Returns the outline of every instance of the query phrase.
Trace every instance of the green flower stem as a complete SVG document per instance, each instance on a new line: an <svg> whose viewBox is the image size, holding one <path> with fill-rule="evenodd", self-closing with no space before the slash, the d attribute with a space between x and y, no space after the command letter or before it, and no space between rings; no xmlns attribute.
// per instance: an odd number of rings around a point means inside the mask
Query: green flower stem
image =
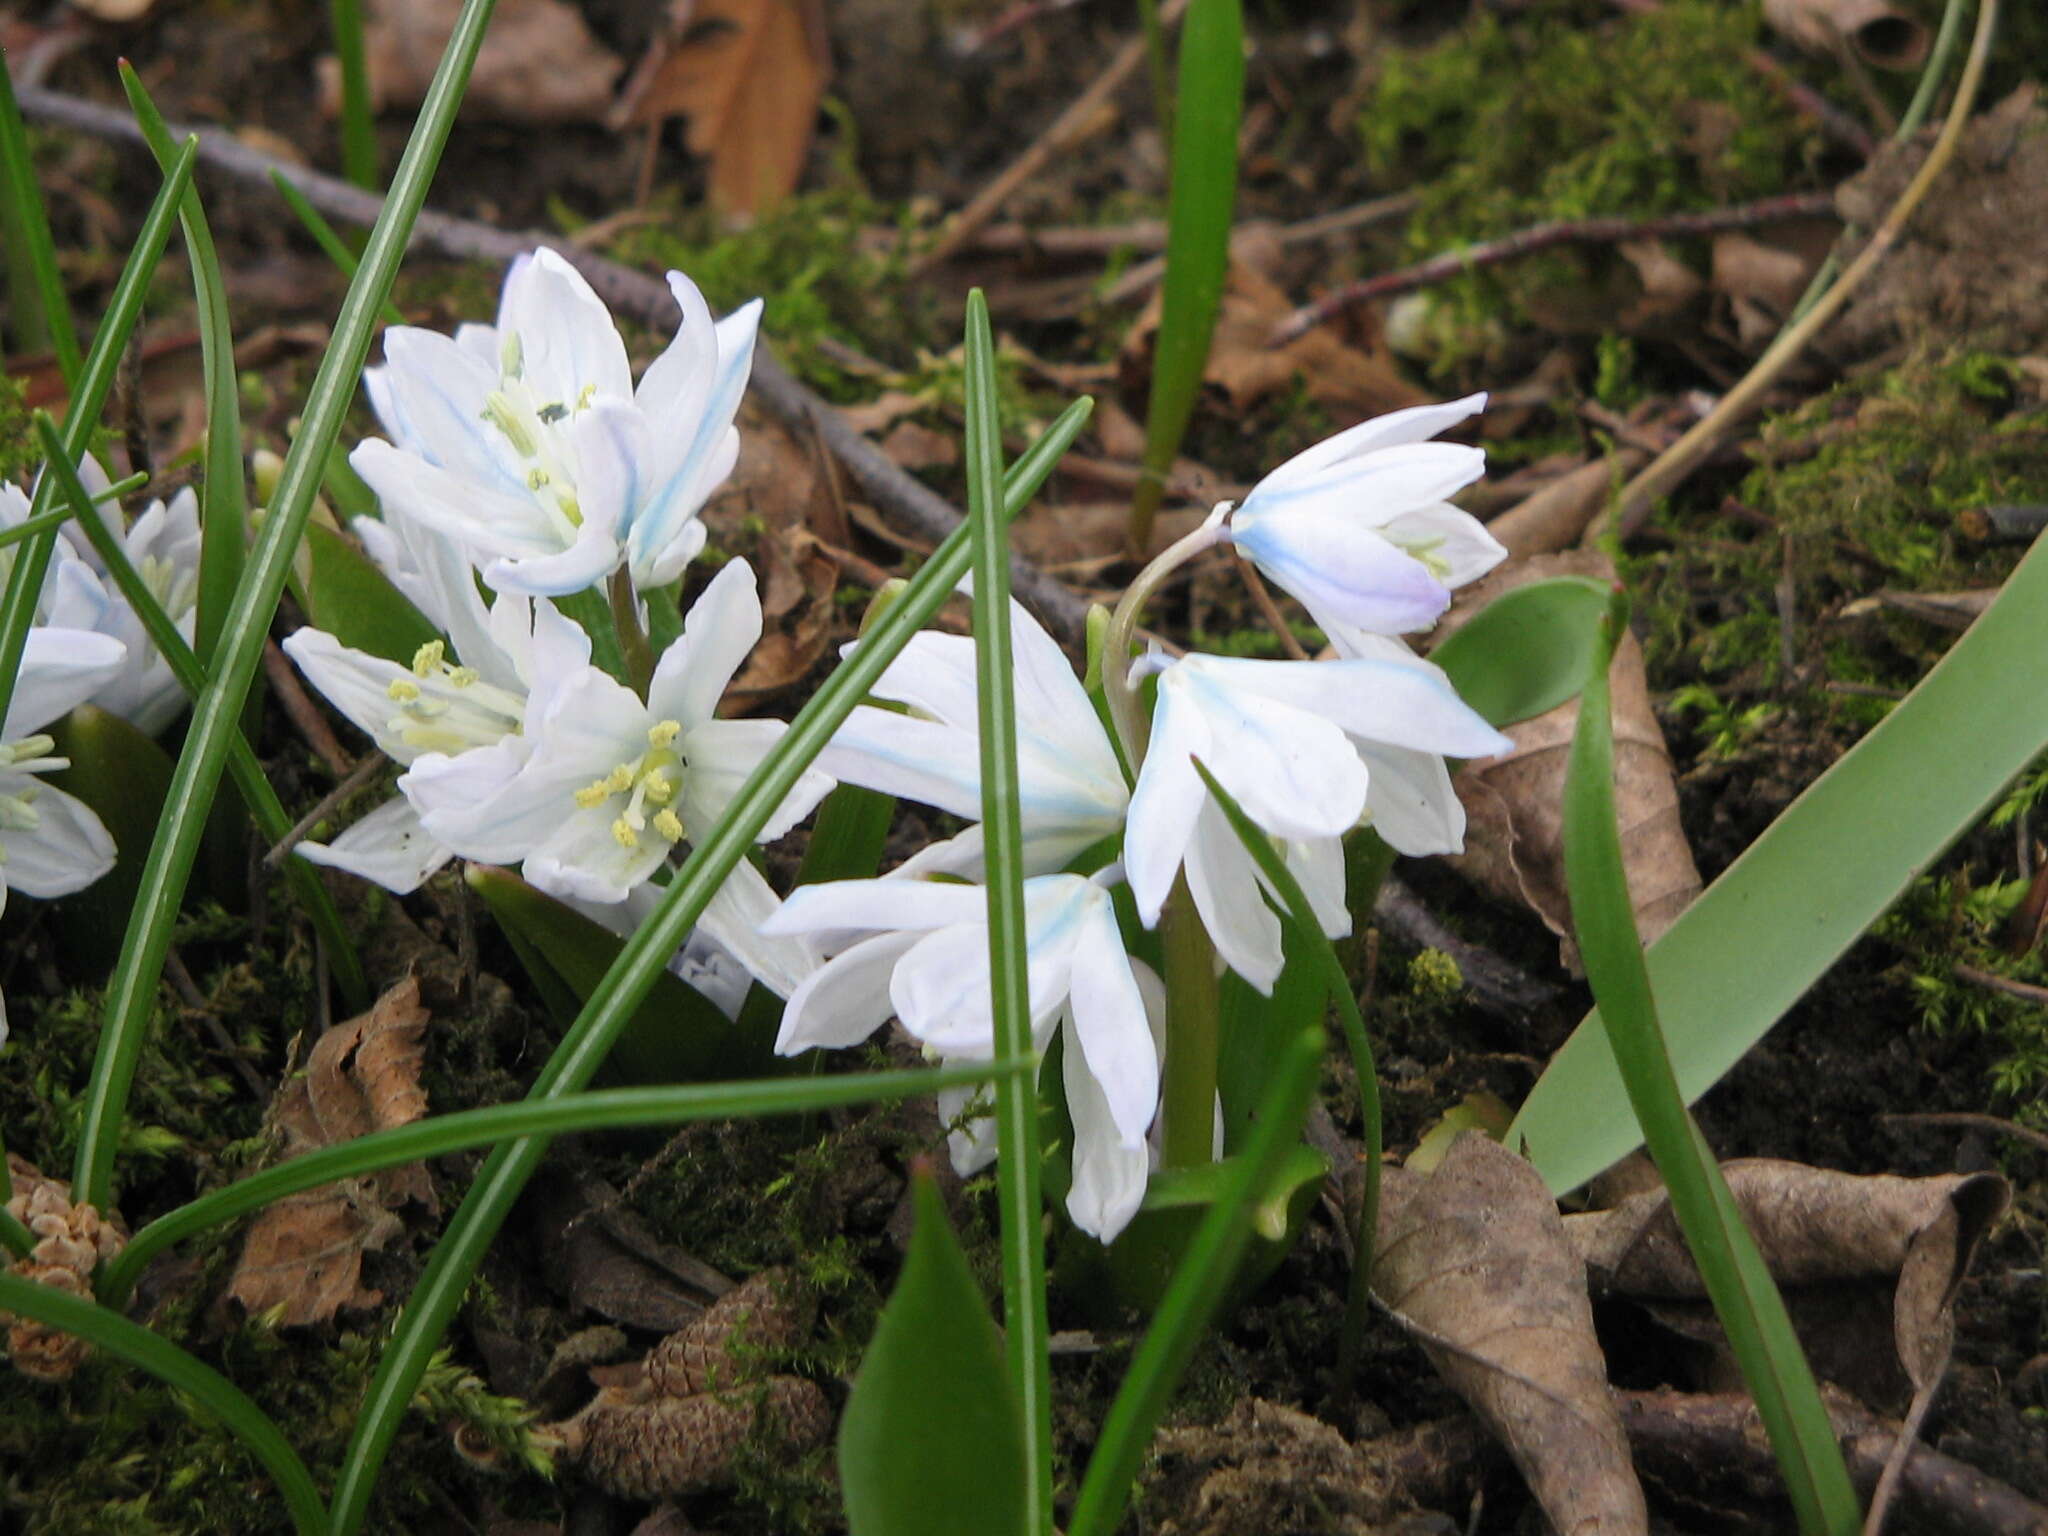
<svg viewBox="0 0 2048 1536"><path fill-rule="evenodd" d="M269 179L280 197L299 220L309 235L346 278L353 278L358 264L356 254L293 181L278 170L271 170ZM395 304L387 299L380 308L387 325L405 324L405 317Z"/></svg>
<svg viewBox="0 0 2048 1536"><path fill-rule="evenodd" d="M1341 956L1323 932L1310 902L1268 836L1255 825L1199 759L1195 768L1280 901L1291 924L1295 944L1305 947L1323 976L1329 996L1335 1003L1359 1084L1366 1161L1347 1306L1339 1354L1339 1383L1353 1381L1371 1300L1370 1285L1382 1181L1383 1124L1375 1058L1360 1009ZM1393 850L1375 834L1362 833L1369 842L1354 855L1357 842L1346 850L1353 911L1370 912L1381 882L1394 860Z"/></svg>
<svg viewBox="0 0 2048 1536"><path fill-rule="evenodd" d="M18 342L27 351L47 344L54 353L67 386L75 389L82 366L77 337L23 123L5 60L0 58L0 230L8 250L10 314Z"/></svg>
<svg viewBox="0 0 2048 1536"><path fill-rule="evenodd" d="M1032 1044L1024 894L1024 854L1018 774L1008 546L1002 506L1002 465L992 336L985 295L978 288L969 293L965 318L965 456L973 559L974 623L991 991L996 1052L1010 1058L1030 1055ZM1013 1076L997 1083L998 1156L996 1170L1001 1209L1001 1255L1008 1361L1018 1398L1025 1463L1023 1530L1048 1536L1053 1527L1051 1410L1036 1080Z"/></svg>
<svg viewBox="0 0 2048 1536"><path fill-rule="evenodd" d="M72 517L71 509L67 508L32 517L13 527L0 532L0 548L23 542L41 533L60 527Z"/></svg>
<svg viewBox="0 0 2048 1536"><path fill-rule="evenodd" d="M737 793L722 821L677 871L661 901L626 945L557 1048L529 1095L534 1099L557 1098L583 1089L721 883L747 852L810 762L908 641L950 595L971 564L970 533L964 526L949 536L849 658L829 677ZM410 1296L363 1405L334 1493L333 1536L352 1536L363 1520L377 1474L409 1401L490 1242L546 1150L546 1139L533 1136L498 1145L478 1172ZM1037 491L1087 419L1092 401L1076 401L1012 467L1004 483L1004 516L1014 517Z"/></svg>
<svg viewBox="0 0 2048 1536"><path fill-rule="evenodd" d="M607 590L612 624L626 668L628 685L644 700L647 696L657 661L638 612L638 600L629 571L622 566L608 579Z"/></svg>
<svg viewBox="0 0 2048 1536"><path fill-rule="evenodd" d="M273 1202L337 1180L362 1177L378 1170L518 1138L650 1125L670 1126L712 1118L748 1118L904 1098L945 1088L1030 1074L1036 1061L1027 1057L938 1069L890 1071L804 1079L790 1078L671 1087L618 1089L522 1101L439 1116L292 1158L192 1201L145 1225L97 1278L102 1304L123 1308L138 1277L157 1254L192 1235L236 1219Z"/></svg>
<svg viewBox="0 0 2048 1536"><path fill-rule="evenodd" d="M1229 508L1220 504L1197 528L1163 551L1141 570L1126 589L1112 613L1103 639L1101 680L1114 727L1125 760L1134 776L1143 758L1148 738L1146 719L1137 692L1129 679L1138 623L1146 603L1168 575L1205 550L1229 539L1222 522Z"/></svg>
<svg viewBox="0 0 2048 1536"><path fill-rule="evenodd" d="M193 1356L145 1328L105 1308L14 1275L0 1274L0 1308L85 1338L104 1351L148 1372L219 1417L269 1472L277 1484L299 1536L325 1536L328 1517L313 1479L274 1421L232 1383Z"/></svg>
<svg viewBox="0 0 2048 1536"><path fill-rule="evenodd" d="M341 84L340 119L342 162L346 179L357 186L374 192L378 181L377 150L367 68L361 0L330 0L331 31Z"/></svg>
<svg viewBox="0 0 2048 1536"><path fill-rule="evenodd" d="M78 524L188 697L197 699L206 682L204 670L193 650L134 568L121 543L100 517L91 514L85 488L57 439L56 430L47 413L39 410L33 418L45 453ZM357 952L328 891L314 869L300 860L290 860L285 871L295 895L327 947L328 960L347 1005L353 1008L368 1007L371 992ZM265 839L274 846L288 836L294 825L243 732L238 729L229 742L228 768Z"/></svg>
<svg viewBox="0 0 2048 1536"><path fill-rule="evenodd" d="M1214 1160L1214 1107L1218 1081L1219 999L1214 946L1195 909L1184 875L1177 875L1161 916L1162 959L1167 992L1167 1044L1163 1065L1161 1121L1161 1167L1166 1168L1196 1167Z"/></svg>
<svg viewBox="0 0 2048 1536"><path fill-rule="evenodd" d="M207 421L201 499L201 545L193 648L204 664L213 664L225 615L234 596L244 560L247 515L243 471L239 376L234 359L234 336L224 280L217 253L196 189L188 189L180 203L180 220L191 268L200 338ZM167 124L126 60L119 65L122 82L147 145L161 166L167 165L175 148Z"/></svg>
<svg viewBox="0 0 2048 1536"><path fill-rule="evenodd" d="M1786 1482L1801 1530L1811 1536L1849 1536L1861 1524L1860 1508L1828 1415L1781 1298L1720 1172L1689 1112L1672 1067L1629 899L1614 800L1609 668L1614 647L1626 627L1627 597L1617 591L1581 697L1563 809L1565 866L1573 920L1587 973L1623 1084L1698 1270L1750 1389Z"/></svg>
<svg viewBox="0 0 2048 1536"><path fill-rule="evenodd" d="M264 640L319 488L328 452L342 425L374 334L378 310L390 289L459 103L495 0L465 0L390 191L342 308L307 400L301 427L286 456L274 497L224 622L210 680L197 701L138 890L136 910L107 989L101 1045L85 1100L73 1186L79 1197L106 1210L113 1194L113 1167L127 1100L180 903L244 701L256 676Z"/></svg>
<svg viewBox="0 0 2048 1536"><path fill-rule="evenodd" d="M1230 1160L1223 1189L1196 1231L1102 1424L1067 1529L1067 1536L1113 1536L1162 1412L1211 1320L1250 1237L1254 1210L1280 1173L1298 1139L1315 1084L1324 1041L1320 1026L1301 1031L1281 1053L1258 1112L1257 1127L1242 1155Z"/></svg>
<svg viewBox="0 0 2048 1536"><path fill-rule="evenodd" d="M87 450L132 333L139 321L148 287L175 221L179 202L188 186L199 145L189 137L145 218L73 388L64 431L65 458L76 462ZM0 721L5 718L57 535L53 526L28 541L14 559L0 607ZM34 489L31 518L51 512L56 494L55 477L44 476Z"/></svg>

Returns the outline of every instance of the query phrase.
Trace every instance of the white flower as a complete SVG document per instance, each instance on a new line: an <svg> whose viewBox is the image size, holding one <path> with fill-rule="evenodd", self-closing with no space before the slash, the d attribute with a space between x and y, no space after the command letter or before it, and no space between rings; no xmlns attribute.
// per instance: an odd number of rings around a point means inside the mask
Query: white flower
<svg viewBox="0 0 2048 1536"><path fill-rule="evenodd" d="M167 661L157 651L141 621L115 585L95 547L68 524L60 530L37 609L37 623L53 628L90 631L112 637L127 647L124 663L86 700L130 722L146 734L157 735L181 713L187 700ZM96 502L96 512L121 545L131 565L189 643L195 628L200 536L197 502L192 489L184 488L167 503L156 499L124 530L119 509L110 501ZM0 528L13 528L31 514L31 503L15 486L0 484ZM97 498L111 483L98 461L87 455L78 466L86 490ZM11 569L13 550L0 553L0 570Z"/></svg>
<svg viewBox="0 0 2048 1536"><path fill-rule="evenodd" d="M718 719L714 713L725 688L761 635L761 611L753 573L744 560L734 560L721 570L691 608L681 635L660 657L645 702L606 673L586 663L533 688L524 719L524 759L508 778L500 762L472 752L420 756L399 782L427 833L469 859L520 866L527 880L552 894L594 902L619 903L664 867L678 842L702 839L722 816L741 785L787 728L779 721ZM702 921L712 936L753 967L749 939L775 901L760 873L742 861ZM760 835L764 842L779 838L818 803L833 781L815 769L806 773ZM754 973L775 987L780 970L771 964Z"/></svg>
<svg viewBox="0 0 2048 1536"><path fill-rule="evenodd" d="M1087 694L1058 646L1020 605L1011 603L1011 630L1015 662L1019 784L1027 875L1058 871L1091 846L1121 833L1130 794L1115 752ZM867 707L855 709L819 758L819 765L841 780L933 806L978 823L982 811L974 640L925 631L914 636L872 689L877 696L907 705L911 715ZM978 875L983 840L978 826L915 857L910 870Z"/></svg>
<svg viewBox="0 0 2048 1536"><path fill-rule="evenodd" d="M1140 916L1150 926L1157 919L1177 872L1185 867L1194 903L1225 961L1262 990L1269 990L1281 967L1279 927L1244 870L1254 867L1193 766L1199 758L1254 823L1279 842L1330 933L1349 931L1343 898L1341 838L1368 816L1397 851L1413 854L1456 851L1462 845L1463 815L1442 760L1445 754L1471 759L1504 751L1512 745L1460 700L1440 670L1414 658L1379 657L1315 662L1261 661L1191 655L1164 665L1150 742L1132 798L1123 858Z"/></svg>
<svg viewBox="0 0 2048 1536"><path fill-rule="evenodd" d="M894 1014L927 1049L949 1061L987 1061L995 1051L985 888L898 876L799 887L763 927L770 936L810 935L834 955L790 995L776 1045L779 1053L858 1044ZM1158 1107L1160 1054L1137 965L1124 950L1107 885L1115 878L1114 866L1093 878L1061 873L1025 881L1028 994L1034 1048L1043 1050L1057 1028L1065 1031L1066 1086L1075 1130L1075 1177L1068 1208L1076 1223L1107 1242L1137 1210L1149 1164L1145 1136ZM970 1169L985 1158L985 1143L970 1135L954 1141L955 1159ZM942 1112L957 1116L969 1095L942 1096Z"/></svg>
<svg viewBox="0 0 2048 1536"><path fill-rule="evenodd" d="M732 423L749 375L761 304L756 300L715 324L700 292L680 272L667 277L682 314L679 333L634 386L624 344L605 306L578 272L557 253L543 248L514 262L506 280L496 326L464 325L453 338L410 326L385 331L385 366L365 371L365 389L393 441L365 440L350 462L383 501L456 538L483 562L483 574L494 590L558 596L588 588L625 562L638 588L672 582L705 542L698 511L737 461L738 435Z"/></svg>
<svg viewBox="0 0 2048 1536"><path fill-rule="evenodd" d="M1358 425L1299 454L1263 478L1230 516L1229 537L1260 571L1300 600L1342 654L1358 654L1357 636L1402 634L1432 626L1448 606L1451 589L1477 578L1507 554L1479 522L1444 499L1483 474L1482 450L1425 440L1484 408L1483 394L1453 402L1398 411Z"/></svg>
<svg viewBox="0 0 2048 1536"><path fill-rule="evenodd" d="M451 665L444 642L431 642L419 650L410 667L343 646L327 632L304 627L283 641L283 648L318 691L386 754L401 765L457 764L479 815L487 812L492 794L508 785L526 760L530 745L523 733L529 694L548 695L587 665L591 647L587 635L545 601L501 595ZM455 856L447 842L422 826L419 808L403 795L371 812L330 844L301 843L296 850L309 860L349 871L402 894L411 891Z"/></svg>
<svg viewBox="0 0 2048 1536"><path fill-rule="evenodd" d="M85 701L122 667L126 648L107 634L34 626L27 635L21 663L0 732L0 910L11 887L37 898L54 898L82 890L113 868L116 846L95 812L80 800L36 777L68 766L68 759L52 755L55 742L40 728ZM0 1042L7 1036L4 1002L0 1002Z"/></svg>

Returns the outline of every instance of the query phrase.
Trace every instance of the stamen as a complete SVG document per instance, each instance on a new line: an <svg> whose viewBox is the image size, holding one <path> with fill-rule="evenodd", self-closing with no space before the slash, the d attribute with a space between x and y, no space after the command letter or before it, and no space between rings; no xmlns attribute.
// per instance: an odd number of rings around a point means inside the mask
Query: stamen
<svg viewBox="0 0 2048 1536"><path fill-rule="evenodd" d="M625 793L631 788L635 780L637 763L622 763L614 767L604 781L609 793Z"/></svg>
<svg viewBox="0 0 2048 1536"><path fill-rule="evenodd" d="M663 771L650 770L642 779L641 786L647 800L658 806L668 804L674 796L675 784Z"/></svg>
<svg viewBox="0 0 2048 1536"><path fill-rule="evenodd" d="M653 827L662 837L671 842L679 841L682 837L684 830L679 818L672 809L663 809L657 813L653 819Z"/></svg>
<svg viewBox="0 0 2048 1536"><path fill-rule="evenodd" d="M636 849L639 841L637 833L622 816L612 823L611 831L615 839L622 848L629 850Z"/></svg>
<svg viewBox="0 0 2048 1536"><path fill-rule="evenodd" d="M539 442L531 427L520 415L518 408L507 393L501 390L491 392L486 398L483 417L498 428L522 458L533 458L539 451Z"/></svg>
<svg viewBox="0 0 2048 1536"><path fill-rule="evenodd" d="M416 682L405 678L397 678L392 680L387 689L387 696L395 702L404 704L416 701L421 697L421 690Z"/></svg>
<svg viewBox="0 0 2048 1536"><path fill-rule="evenodd" d="M443 664L445 653L445 643L439 639L423 643L417 650L411 664L411 669L416 677L424 680Z"/></svg>
<svg viewBox="0 0 2048 1536"><path fill-rule="evenodd" d="M593 808L603 803L610 796L611 791L606 780L600 779L574 792L574 797L578 806L586 809Z"/></svg>
<svg viewBox="0 0 2048 1536"><path fill-rule="evenodd" d="M647 738L651 746L664 750L671 747L680 734L682 728L679 721L672 719L665 719L650 727L647 733Z"/></svg>

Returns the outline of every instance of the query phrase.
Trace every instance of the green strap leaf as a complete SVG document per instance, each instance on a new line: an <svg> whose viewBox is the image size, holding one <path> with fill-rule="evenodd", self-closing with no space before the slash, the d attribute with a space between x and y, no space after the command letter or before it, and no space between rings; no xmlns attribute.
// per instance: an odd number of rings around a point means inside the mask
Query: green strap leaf
<svg viewBox="0 0 2048 1536"><path fill-rule="evenodd" d="M1575 696L1581 688L1608 603L1609 586L1581 577L1560 577L1528 584L1500 595L1431 652L1430 660L1444 669L1463 700L1492 725L1499 727L1544 713Z"/></svg>
<svg viewBox="0 0 2048 1536"><path fill-rule="evenodd" d="M904 1266L865 1354L841 1420L837 1456L851 1536L951 1536L969 1528L986 1536L1027 1536L1026 1457L1020 1409L1005 1361L1004 1344L955 1237L929 1169L919 1168L912 1175L916 1220Z"/></svg>

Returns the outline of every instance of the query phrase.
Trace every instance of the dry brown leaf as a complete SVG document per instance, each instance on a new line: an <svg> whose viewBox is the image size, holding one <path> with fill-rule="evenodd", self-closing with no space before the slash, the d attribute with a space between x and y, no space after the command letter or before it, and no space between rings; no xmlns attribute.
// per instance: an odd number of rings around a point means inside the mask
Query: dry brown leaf
<svg viewBox="0 0 2048 1536"><path fill-rule="evenodd" d="M1623 447L1610 456L1585 463L1554 479L1487 522L1488 532L1507 549L1510 559L1558 552L1576 545L1584 531L1635 469L1647 460L1647 455L1637 448Z"/></svg>
<svg viewBox="0 0 2048 1536"><path fill-rule="evenodd" d="M1562 793L1579 708L1575 699L1535 718L1505 727L1515 751L1469 765L1454 781L1469 816L1464 853L1452 861L1463 874L1499 897L1526 902L1561 939L1565 964L1577 968L1563 868ZM1651 706L1641 649L1632 636L1624 636L1612 668L1615 787L1625 867L1638 928L1646 945L1662 934L1702 887L1681 824L1671 761ZM1438 642L1500 593L1548 576L1577 575L1612 583L1613 567L1602 553L1577 550L1510 562L1461 592L1453 610L1431 638Z"/></svg>
<svg viewBox="0 0 2048 1536"><path fill-rule="evenodd" d="M1431 398L1401 375L1392 353L1376 333L1360 345L1348 343L1329 327L1318 328L1277 349L1267 344L1274 327L1294 310L1285 292L1247 261L1232 260L1205 371L1205 381L1222 389L1233 408L1242 411L1294 386L1298 377L1312 397L1343 424L1419 403ZM1161 308L1156 295L1126 340L1120 359L1122 384L1132 399L1143 395Z"/></svg>
<svg viewBox="0 0 2048 1536"><path fill-rule="evenodd" d="M527 1198L544 1276L574 1306L631 1327L667 1330L683 1329L704 1316L710 1298L731 1287L729 1280L682 1249L658 1239L622 1201L618 1191L591 1175L544 1176Z"/></svg>
<svg viewBox="0 0 2048 1536"><path fill-rule="evenodd" d="M118 23L137 20L153 8L154 0L69 0L73 7L103 22Z"/></svg>
<svg viewBox="0 0 2048 1536"><path fill-rule="evenodd" d="M1373 1291L1418 1338L1438 1370L1506 1445L1554 1527L1567 1536L1647 1532L1647 1514L1594 1330L1584 1266L1573 1251L1551 1195L1530 1164L1483 1135L1467 1134L1455 1142L1434 1174L1425 1179L1390 1169L1373 1271Z"/></svg>
<svg viewBox="0 0 2048 1536"><path fill-rule="evenodd" d="M880 445L883 452L901 468L912 471L936 467L949 467L959 461L959 443L956 434L935 430L914 420L906 419L897 422L883 438Z"/></svg>
<svg viewBox="0 0 2048 1536"><path fill-rule="evenodd" d="M438 1209L428 1172L417 1162L310 1190L267 1207L252 1224L228 1292L252 1313L277 1312L285 1325L302 1326L328 1321L341 1308L373 1308L383 1296L360 1283L363 1254L381 1249L403 1229L393 1209L409 1200ZM388 989L365 1014L329 1029L312 1048L305 1071L280 1092L271 1120L282 1131L286 1157L350 1141L372 1131L405 1125L425 1114L426 1100L418 1081L429 1014L421 1004L418 979L409 977Z"/></svg>
<svg viewBox="0 0 2048 1536"><path fill-rule="evenodd" d="M1723 1165L1727 1182L1773 1275L1789 1290L1896 1277L1890 1328L1898 1361L1913 1389L1924 1390L1940 1378L1952 1340L1954 1295L1982 1238L2010 1201L2006 1180L1990 1173L1911 1178L1890 1175L1860 1176L1772 1159L1741 1159ZM1596 1287L1638 1297L1684 1300L1703 1298L1704 1289L1662 1188L1636 1193L1609 1210L1566 1217L1566 1228Z"/></svg>
<svg viewBox="0 0 2048 1536"><path fill-rule="evenodd" d="M463 102L464 113L517 122L542 123L602 120L609 109L613 87L625 63L594 36L576 7L561 0L500 0L479 52ZM365 24L365 55L373 109L417 106L423 99L461 8L461 0L369 0ZM338 61L327 56L318 65L322 111L337 116L341 97Z"/></svg>
<svg viewBox="0 0 2048 1536"><path fill-rule="evenodd" d="M611 118L615 126L645 125L679 115L689 118L688 141L691 151L708 158L711 203L723 216L745 220L769 209L794 190L802 171L831 62L818 0L684 0L674 8L677 25L689 27L678 42L673 35L659 39L637 68Z"/></svg>

